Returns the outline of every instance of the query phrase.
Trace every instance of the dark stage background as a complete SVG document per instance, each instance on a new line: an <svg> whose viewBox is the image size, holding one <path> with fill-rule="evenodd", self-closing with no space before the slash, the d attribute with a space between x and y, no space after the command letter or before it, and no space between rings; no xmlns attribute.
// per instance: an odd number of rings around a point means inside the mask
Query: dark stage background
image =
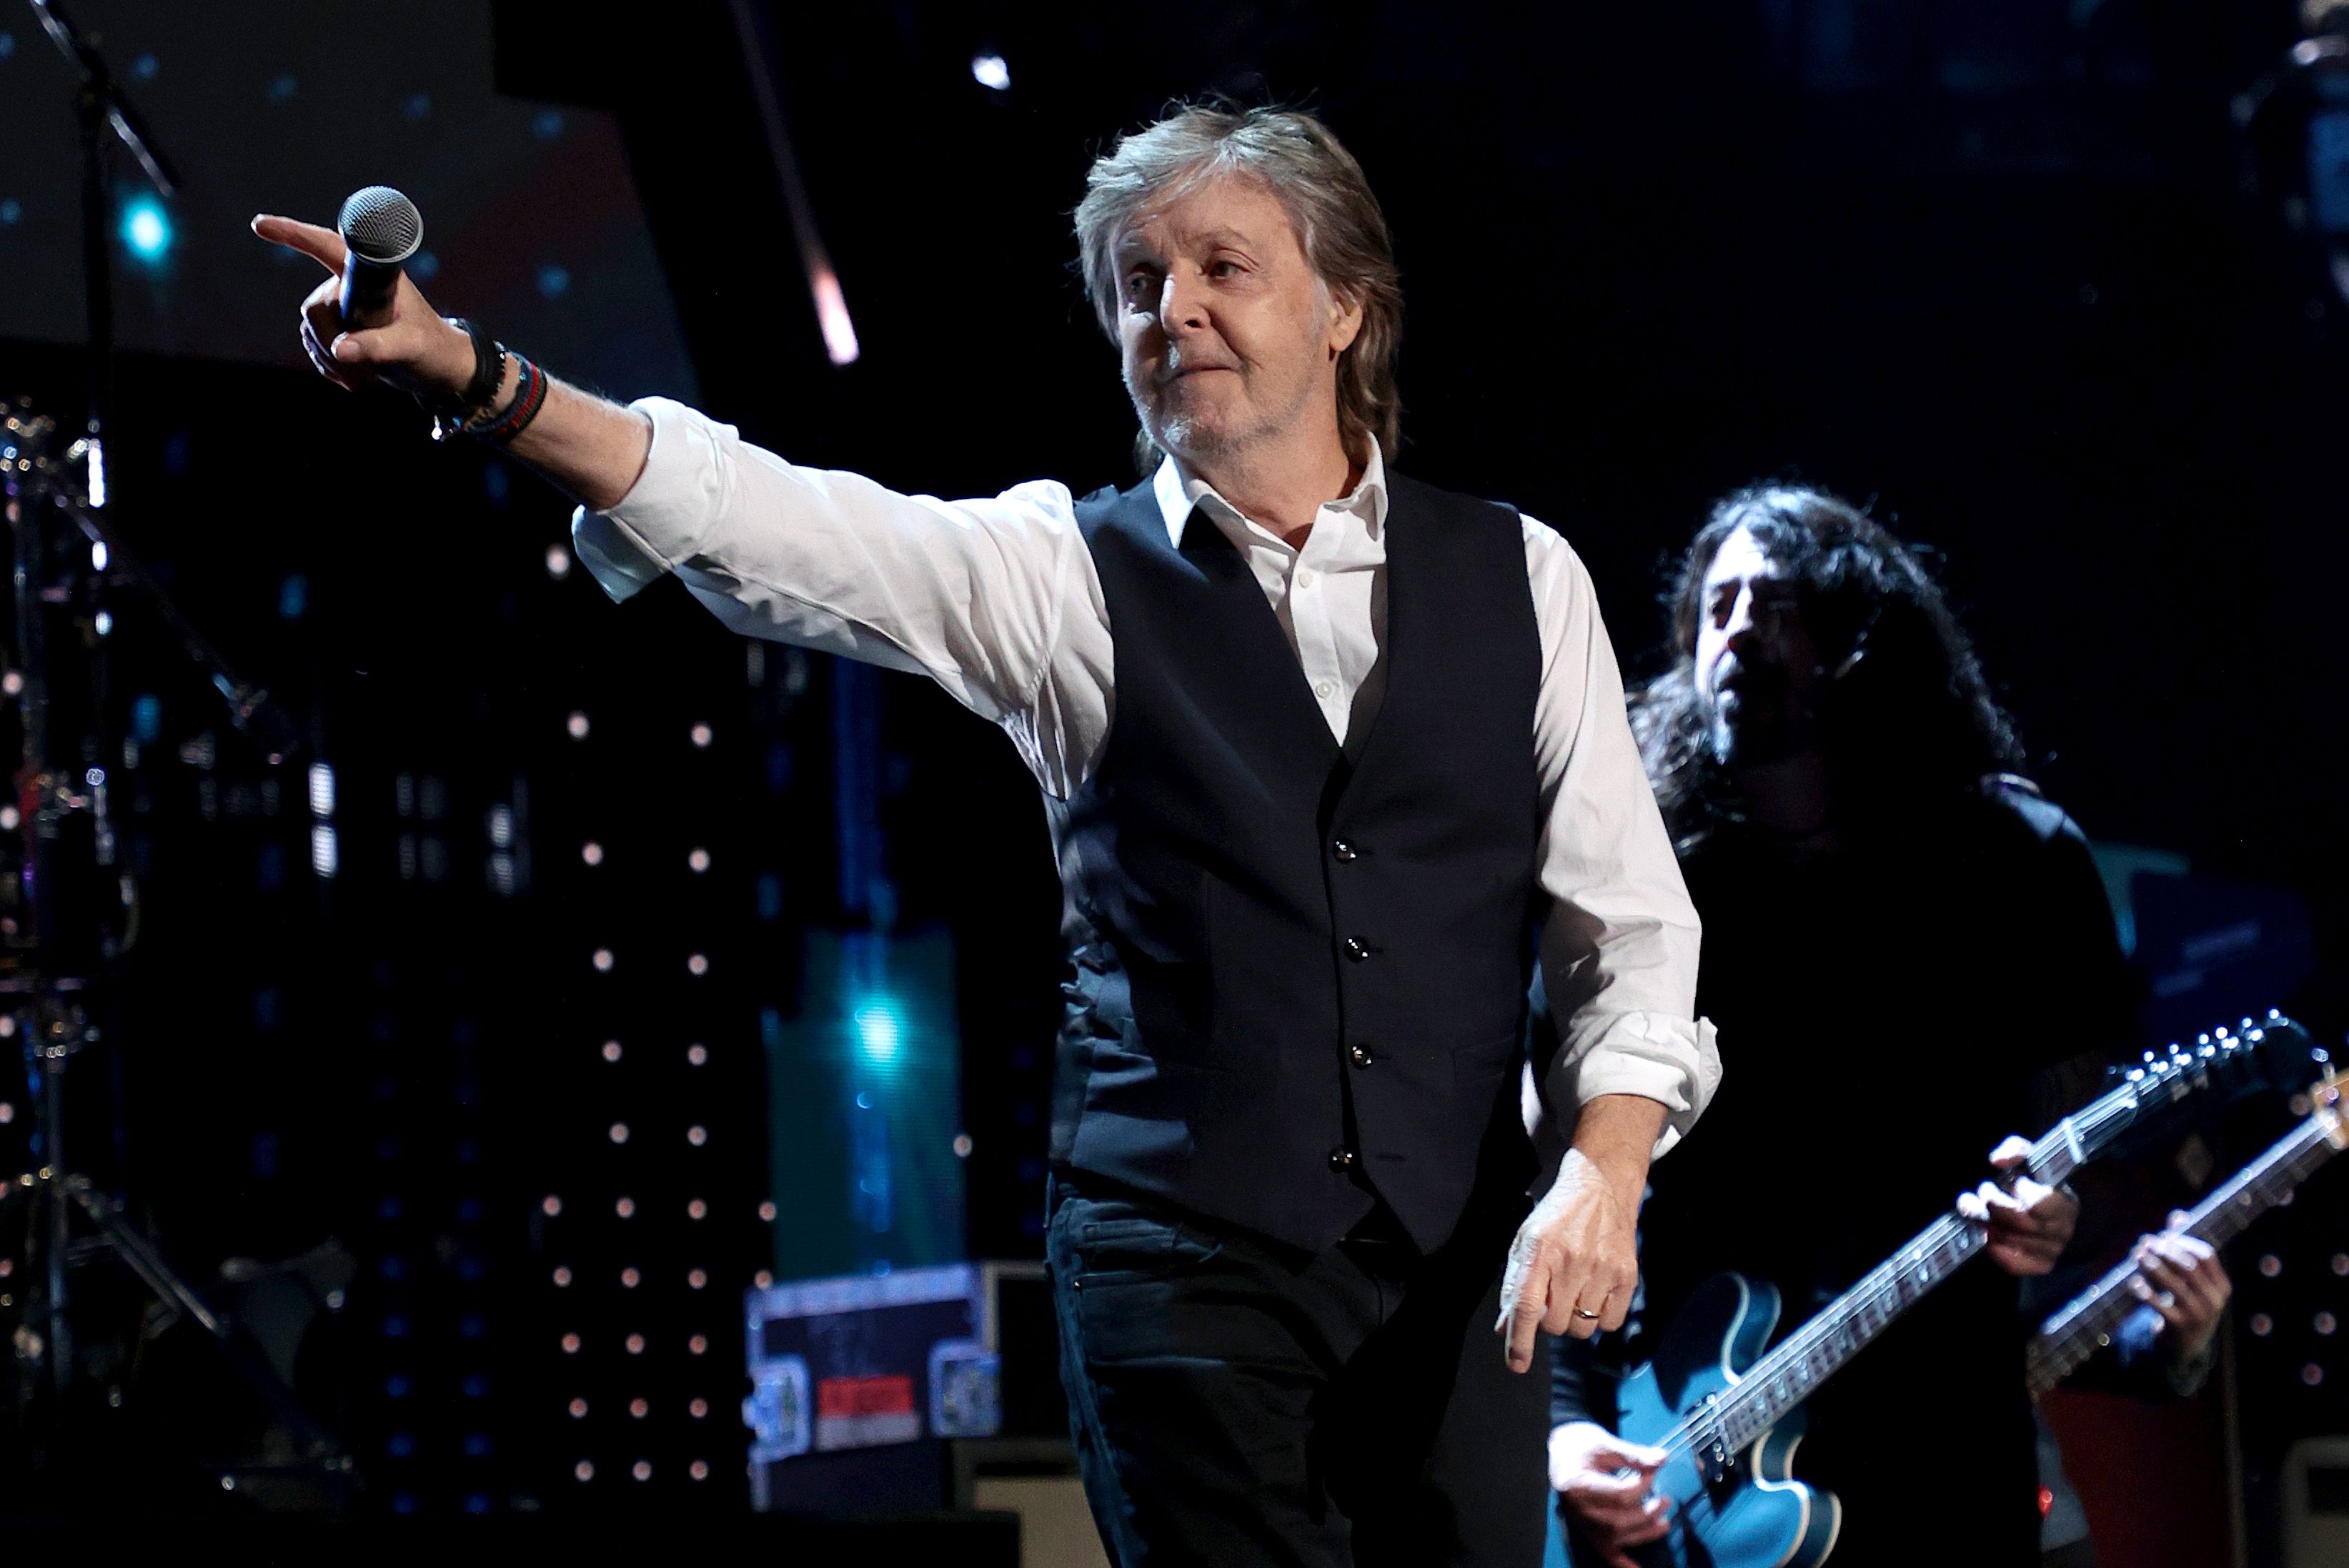
<svg viewBox="0 0 2349 1568"><path fill-rule="evenodd" d="M2238 130L2231 104L2301 35L2292 6L2162 0L1717 0L1675 7L896 5L749 10L861 346L852 365L826 358L732 13L697 2L626 15L522 4L187 8L92 0L80 13L190 178L160 261L117 252L125 337L113 439L116 524L237 662L285 701L312 749L276 771L244 748L133 595L116 610L117 735L148 723L135 836L150 906L109 1052L77 1067L83 1147L193 1274L338 1243L352 1278L309 1342L302 1376L353 1441L361 1509L435 1513L743 1503L740 1293L755 1278L1037 1252L1059 903L1033 785L1005 742L926 685L731 639L669 583L616 610L568 558L565 504L493 456L432 445L404 400L336 392L297 366L294 306L313 278L243 234L255 209L327 220L346 190L386 179L417 197L440 265L427 295L614 396L686 396L792 458L950 495L1050 474L1081 491L1130 477L1131 418L1071 270L1067 219L1091 154L1177 96L1217 91L1317 107L1364 162L1394 227L1407 288L1405 468L1516 504L1563 530L1589 564L1627 667L1653 669L1663 566L1722 493L1762 476L1826 484L1932 545L2047 787L2103 845L2155 998L2147 1035L2276 1003L2340 1039L2349 846L2332 753L2349 437L2349 318L2294 208L2299 148ZM0 392L79 409L71 77L28 13L0 11ZM2245 1239L2234 1273L2275 1331L2239 1339L2231 1376L2253 1538L2271 1554L2274 1469L2291 1438L2346 1429L2335 1343L2306 1326L2344 1294L2336 1181ZM833 994L861 941L896 956L885 1035L905 1100L873 1134L849 1103L884 1016ZM2170 1490L2172 1562L2228 1528L2218 1394L2170 1451L2219 1456ZM136 1428L150 1474L200 1491L240 1453L182 1469L194 1373ZM1897 1048L1897 1021L1842 1020L1855 1052ZM332 817L313 812L307 767L336 770ZM898 1181L895 1210L871 1206L871 1170ZM313 862L319 826L337 832L334 876Z"/></svg>

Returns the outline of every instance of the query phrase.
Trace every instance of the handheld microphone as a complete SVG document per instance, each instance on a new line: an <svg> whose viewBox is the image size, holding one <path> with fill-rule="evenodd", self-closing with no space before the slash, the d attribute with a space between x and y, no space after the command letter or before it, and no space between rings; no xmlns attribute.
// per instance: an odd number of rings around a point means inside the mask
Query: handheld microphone
<svg viewBox="0 0 2349 1568"><path fill-rule="evenodd" d="M413 202L399 191L378 184L357 191L343 204L336 225L347 250L338 305L346 326L357 330L381 326L389 321L401 265L421 247L422 231L421 216Z"/></svg>

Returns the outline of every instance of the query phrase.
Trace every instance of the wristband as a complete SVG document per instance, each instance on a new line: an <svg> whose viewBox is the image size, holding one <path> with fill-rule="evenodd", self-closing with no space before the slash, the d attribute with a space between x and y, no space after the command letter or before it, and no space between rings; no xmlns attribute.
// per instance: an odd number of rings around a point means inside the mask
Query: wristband
<svg viewBox="0 0 2349 1568"><path fill-rule="evenodd" d="M434 415L433 439L443 441L485 417L503 380L507 350L478 326L464 318L447 318L468 334L474 350L474 371L466 388L453 397L418 397L428 411Z"/></svg>
<svg viewBox="0 0 2349 1568"><path fill-rule="evenodd" d="M480 417L465 425L466 431L494 445L507 445L530 424L544 403L551 379L531 360L517 354L513 358L520 370L517 392L512 404L502 412L492 417Z"/></svg>

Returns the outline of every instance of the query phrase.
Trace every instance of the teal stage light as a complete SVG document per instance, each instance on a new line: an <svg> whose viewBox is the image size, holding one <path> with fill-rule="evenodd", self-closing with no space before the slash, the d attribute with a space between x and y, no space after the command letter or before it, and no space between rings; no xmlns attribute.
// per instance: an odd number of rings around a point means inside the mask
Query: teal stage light
<svg viewBox="0 0 2349 1568"><path fill-rule="evenodd" d="M150 197L142 197L129 203L123 211L120 232L123 242L136 258L150 265L160 264L169 252L174 240L173 227L160 202Z"/></svg>

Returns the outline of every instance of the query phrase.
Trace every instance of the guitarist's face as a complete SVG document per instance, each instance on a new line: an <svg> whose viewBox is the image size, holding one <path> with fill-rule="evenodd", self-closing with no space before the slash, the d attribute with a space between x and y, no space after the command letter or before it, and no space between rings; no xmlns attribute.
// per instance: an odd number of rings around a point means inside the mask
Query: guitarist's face
<svg viewBox="0 0 2349 1568"><path fill-rule="evenodd" d="M1695 659L1695 682L1714 756L1723 765L1754 766L1775 763L1816 749L1819 743L1816 701L1826 679L1815 644L1804 621L1794 582L1768 557L1749 532L1741 527L1725 538L1705 574Z"/></svg>

